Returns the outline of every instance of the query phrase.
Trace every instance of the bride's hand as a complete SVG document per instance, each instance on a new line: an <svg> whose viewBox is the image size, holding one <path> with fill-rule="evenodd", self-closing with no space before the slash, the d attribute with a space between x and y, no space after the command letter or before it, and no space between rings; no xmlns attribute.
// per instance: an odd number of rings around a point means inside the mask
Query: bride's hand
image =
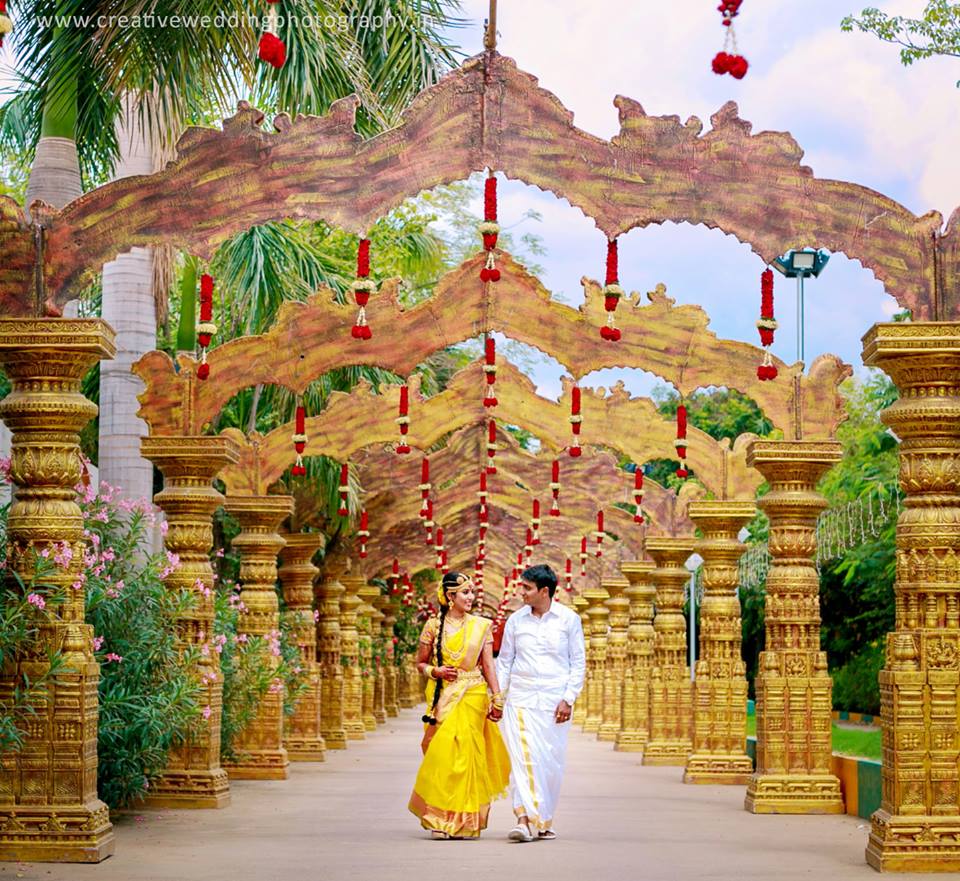
<svg viewBox="0 0 960 881"><path fill-rule="evenodd" d="M457 668L449 666L443 666L436 669L436 674L435 678L443 679L444 681L453 682L457 680L459 673Z"/></svg>

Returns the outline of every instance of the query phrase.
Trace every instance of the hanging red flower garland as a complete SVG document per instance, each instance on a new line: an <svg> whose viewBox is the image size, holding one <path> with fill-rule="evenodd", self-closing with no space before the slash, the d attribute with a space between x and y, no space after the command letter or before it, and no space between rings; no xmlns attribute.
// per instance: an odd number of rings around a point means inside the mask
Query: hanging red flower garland
<svg viewBox="0 0 960 881"><path fill-rule="evenodd" d="M296 460L291 470L292 476L306 476L306 469L302 458L308 438L305 432L305 409L298 395L295 413L295 432L292 436L296 456Z"/></svg>
<svg viewBox="0 0 960 881"><path fill-rule="evenodd" d="M774 333L779 325L774 317L774 284L773 271L769 267L761 274L761 306L760 319L756 322L764 352L762 363L757 367L757 377L762 381L772 380L777 377L778 371L772 360L769 348L774 343Z"/></svg>
<svg viewBox="0 0 960 881"><path fill-rule="evenodd" d="M210 374L210 368L207 362L207 351L217 327L212 321L214 280L211 275L205 273L200 276L200 322L197 328L197 338L200 349L200 362L196 373L198 380L206 380Z"/></svg>
<svg viewBox="0 0 960 881"><path fill-rule="evenodd" d="M394 595L398 594L400 590L399 583L400 570L399 565L399 560L395 557L392 562L392 567L391 574L389 578L390 584L390 592Z"/></svg>
<svg viewBox="0 0 960 881"><path fill-rule="evenodd" d="M340 481L338 489L340 500L338 515L342 517L348 516L349 512L347 504L349 489L349 468L348 463L344 463L341 467Z"/></svg>
<svg viewBox="0 0 960 881"><path fill-rule="evenodd" d="M538 499L532 500L532 515L531 524L533 532L532 539L533 546L539 545L541 541L539 533L542 521L540 515L540 503Z"/></svg>
<svg viewBox="0 0 960 881"><path fill-rule="evenodd" d="M494 337L487 337L485 344L485 360L484 369L486 384L485 396L483 400L483 406L488 408L497 406L498 401L495 395L494 386L496 382L497 369L496 360L496 349Z"/></svg>
<svg viewBox="0 0 960 881"><path fill-rule="evenodd" d="M577 457L581 456L582 452L579 439L582 423L581 408L581 391L578 385L573 385L571 392L571 414L569 418L571 425L573 437L571 445L568 450L570 457Z"/></svg>
<svg viewBox="0 0 960 881"><path fill-rule="evenodd" d="M479 477L479 488L478 495L480 503L479 515L482 524L487 523L487 475L486 470L481 470Z"/></svg>
<svg viewBox="0 0 960 881"><path fill-rule="evenodd" d="M526 534L524 548L524 553L525 557L528 562L532 556L533 550L533 531L529 526L526 530Z"/></svg>
<svg viewBox="0 0 960 881"><path fill-rule="evenodd" d="M367 555L367 539L370 537L368 515L367 510L362 509L360 519L360 528L357 533L359 541L359 548L358 555L360 559L366 559Z"/></svg>
<svg viewBox="0 0 960 881"><path fill-rule="evenodd" d="M438 527L436 530L436 541L435 548L437 556L435 568L439 570L443 567L445 550L444 543L444 531L442 527Z"/></svg>
<svg viewBox="0 0 960 881"><path fill-rule="evenodd" d="M604 513L602 509L597 512L597 527L594 534L596 541L595 557L600 558L602 555L602 545L605 534L604 529Z"/></svg>
<svg viewBox="0 0 960 881"><path fill-rule="evenodd" d="M410 421L409 414L409 389L406 383L400 387L400 392L398 410L398 416L395 420L399 427L400 435L400 440L395 449L398 455L410 454L411 448L407 442Z"/></svg>
<svg viewBox="0 0 960 881"><path fill-rule="evenodd" d="M561 512L559 506L559 495L561 487L560 480L560 464L559 460L554 460L552 464L552 477L550 485L552 496L552 504L549 512L550 516L559 517Z"/></svg>
<svg viewBox="0 0 960 881"><path fill-rule="evenodd" d="M425 517L428 511L429 497L431 488L430 477L430 469L428 457L424 456L421 463L421 481L417 488L421 494L422 503L421 504L420 516Z"/></svg>
<svg viewBox="0 0 960 881"><path fill-rule="evenodd" d="M434 512L432 500L428 498L425 503L424 518L424 526L426 530L426 544L429 545L433 544Z"/></svg>
<svg viewBox="0 0 960 881"><path fill-rule="evenodd" d="M370 270L370 258L369 254L370 244L369 239L364 238L359 243L357 255L357 276L351 286L357 305L359 309L355 324L351 331L351 336L356 339L367 340L372 339L372 331L367 323L366 310L370 295L377 292L376 282L369 278Z"/></svg>
<svg viewBox="0 0 960 881"><path fill-rule="evenodd" d="M583 536L581 539L581 545L579 554L580 564L580 577L586 577L586 563L588 555L587 548L587 537Z"/></svg>
<svg viewBox="0 0 960 881"><path fill-rule="evenodd" d="M634 500L636 508L634 518L634 522L641 525L644 521L642 511L642 504L644 492L643 487L643 472L641 468L637 466L634 473Z"/></svg>
<svg viewBox="0 0 960 881"><path fill-rule="evenodd" d="M565 590L569 593L573 591L573 587L572 583L573 579L572 568L572 561L570 557L567 556L565 566Z"/></svg>
<svg viewBox="0 0 960 881"><path fill-rule="evenodd" d="M680 461L680 465L676 471L676 475L681 478L688 478L688 471L686 467L687 443L687 411L685 405L681 402L678 407L677 414L677 436L674 444Z"/></svg>
<svg viewBox="0 0 960 881"><path fill-rule="evenodd" d="M712 67L715 74L722 75L728 73L736 79L741 79L746 75L749 65L745 57L739 54L733 20L739 13L743 0L720 0L720 4L717 8L722 16L722 24L727 29L724 42L724 48L713 58Z"/></svg>
<svg viewBox="0 0 960 881"><path fill-rule="evenodd" d="M481 282L498 282L501 276L500 270L496 268L494 249L496 248L498 235L500 228L497 221L497 182L494 173L490 171L485 181L484 196L484 220L479 226L484 248L487 254L485 264L480 273Z"/></svg>
<svg viewBox="0 0 960 881"><path fill-rule="evenodd" d="M610 341L619 341L621 337L621 331L615 327L615 314L620 298L625 294L618 280L618 251L616 238L608 240L607 251L605 285L603 289L604 299L604 307L607 313L607 324L600 328L600 335L602 339Z"/></svg>
<svg viewBox="0 0 960 881"><path fill-rule="evenodd" d="M488 464L486 468L487 474L496 474L497 470L494 461L497 449L497 430L495 420L491 418L488 422L488 437L486 447L488 458Z"/></svg>
<svg viewBox="0 0 960 881"><path fill-rule="evenodd" d="M286 58L286 46L277 34L279 18L276 5L279 0L267 0L269 7L266 29L260 38L258 46L258 54L259 58L277 69L284 65Z"/></svg>

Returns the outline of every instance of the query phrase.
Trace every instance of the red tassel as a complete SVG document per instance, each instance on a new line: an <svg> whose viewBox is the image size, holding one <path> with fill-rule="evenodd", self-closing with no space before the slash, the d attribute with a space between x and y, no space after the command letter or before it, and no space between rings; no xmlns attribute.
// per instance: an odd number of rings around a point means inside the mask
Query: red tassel
<svg viewBox="0 0 960 881"><path fill-rule="evenodd" d="M643 484L643 472L640 467L636 467L634 474L635 478L634 485L634 498L636 509L634 517L634 523L641 524L645 521L642 514Z"/></svg>
<svg viewBox="0 0 960 881"><path fill-rule="evenodd" d="M283 66L286 59L286 48L284 43L274 34L267 32L260 36L258 48L258 54L259 58L277 69Z"/></svg>
<svg viewBox="0 0 960 881"><path fill-rule="evenodd" d="M768 349L773 343L777 323L774 316L773 286L774 287L772 270L768 268L761 274L761 305L760 318L757 323L758 330L762 345L768 350L764 352L762 364L757 367L757 377L762 381L775 379L778 373Z"/></svg>
<svg viewBox="0 0 960 881"><path fill-rule="evenodd" d="M349 490L349 467L346 462L341 466L340 481L338 490L340 497L340 505L338 511L339 516L344 517L348 515L347 499Z"/></svg>
<svg viewBox="0 0 960 881"><path fill-rule="evenodd" d="M495 267L494 250L497 245L498 234L500 229L497 220L497 183L492 171L485 181L484 194L484 221L479 225L484 249L487 253L487 259L480 273L481 282L497 282L500 278L500 271Z"/></svg>
<svg viewBox="0 0 960 881"><path fill-rule="evenodd" d="M579 457L582 452L579 442L579 438L582 420L581 413L581 391L579 386L573 385L571 395L571 413L570 420L573 437L572 443L568 450L570 457Z"/></svg>
<svg viewBox="0 0 960 881"><path fill-rule="evenodd" d="M209 376L210 372L210 368L208 362L203 362L198 366L196 375L199 380L206 380Z"/></svg>
<svg viewBox="0 0 960 881"><path fill-rule="evenodd" d="M359 310L355 324L351 330L352 339L367 340L372 338L372 331L367 323L365 308L368 304L370 295L376 292L376 283L369 278L370 268L370 241L366 237L359 241L357 256L357 276L352 285L352 290Z"/></svg>
<svg viewBox="0 0 960 881"><path fill-rule="evenodd" d="M399 443L396 447L396 453L402 455L411 453L411 449L406 440L409 428L409 387L405 384L400 387L397 421L401 437Z"/></svg>
<svg viewBox="0 0 960 881"><path fill-rule="evenodd" d="M488 390L483 400L483 407L490 407L497 406L498 401L493 391L493 387L496 381L497 368L496 363L496 354L495 341L493 337L488 337L485 342L485 359L484 370L486 378L486 382Z"/></svg>
<svg viewBox="0 0 960 881"><path fill-rule="evenodd" d="M677 438L675 442L675 446L680 460L680 465L676 472L677 476L681 478L686 478L688 474L685 461L687 452L687 446L686 442L687 432L687 410L684 404L680 403L677 410Z"/></svg>
<svg viewBox="0 0 960 881"><path fill-rule="evenodd" d="M712 69L718 76L729 72L734 78L741 79L745 76L749 66L747 60L738 53L732 20L738 15L742 0L722 0L717 8L722 17L722 24L727 29L724 44L724 49L715 56L712 62ZM728 47L734 49L732 54L727 52Z"/></svg>
<svg viewBox="0 0 960 881"><path fill-rule="evenodd" d="M486 468L487 474L496 474L497 470L494 464L494 460L496 453L496 444L497 434L496 423L494 419L488 420L488 437L487 446L488 464Z"/></svg>
<svg viewBox="0 0 960 881"><path fill-rule="evenodd" d="M618 248L617 241L615 238L608 241L606 264L606 272L605 285L619 284L618 271Z"/></svg>
<svg viewBox="0 0 960 881"><path fill-rule="evenodd" d="M362 238L359 243L357 255L357 278L367 278L370 273L370 240L367 238Z"/></svg>

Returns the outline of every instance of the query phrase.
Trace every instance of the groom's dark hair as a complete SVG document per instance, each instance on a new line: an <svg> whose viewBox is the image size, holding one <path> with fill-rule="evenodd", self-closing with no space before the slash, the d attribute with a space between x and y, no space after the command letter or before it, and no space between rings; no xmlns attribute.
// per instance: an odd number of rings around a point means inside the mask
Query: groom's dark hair
<svg viewBox="0 0 960 881"><path fill-rule="evenodd" d="M549 596L553 599L558 583L557 577L553 569L548 564L539 564L530 567L524 570L521 575L522 580L532 583L539 589L548 588Z"/></svg>

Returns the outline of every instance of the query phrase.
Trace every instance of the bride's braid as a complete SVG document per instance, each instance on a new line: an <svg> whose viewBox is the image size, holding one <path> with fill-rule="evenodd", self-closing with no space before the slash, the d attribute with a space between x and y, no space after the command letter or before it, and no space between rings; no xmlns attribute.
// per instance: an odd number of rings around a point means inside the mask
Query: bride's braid
<svg viewBox="0 0 960 881"><path fill-rule="evenodd" d="M443 634L446 615L449 607L448 603L441 604L435 649L436 657L436 665L438 669L444 665L442 647ZM442 678L437 678L432 702L429 712L422 717L422 721L426 724L437 724L435 714L443 687ZM444 574L441 585L445 597L447 590L456 589L465 582L465 577L458 572L452 571Z"/></svg>

